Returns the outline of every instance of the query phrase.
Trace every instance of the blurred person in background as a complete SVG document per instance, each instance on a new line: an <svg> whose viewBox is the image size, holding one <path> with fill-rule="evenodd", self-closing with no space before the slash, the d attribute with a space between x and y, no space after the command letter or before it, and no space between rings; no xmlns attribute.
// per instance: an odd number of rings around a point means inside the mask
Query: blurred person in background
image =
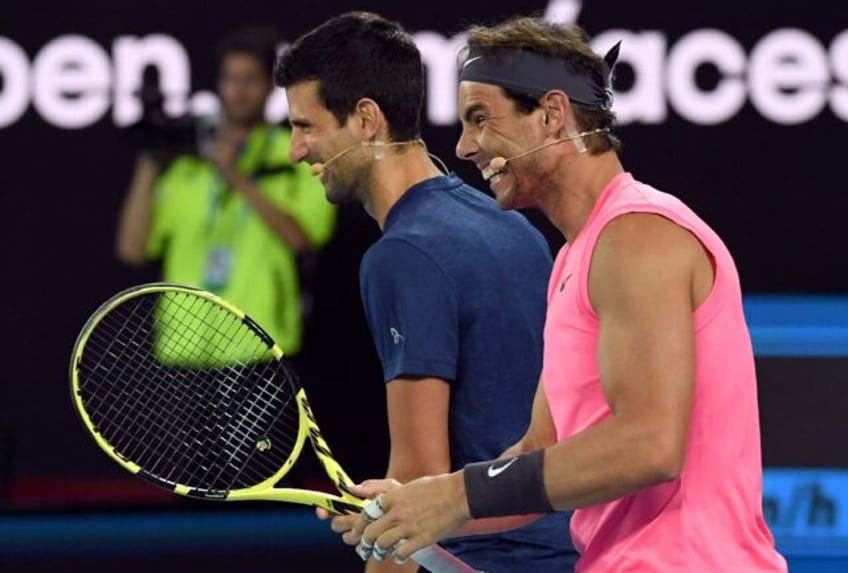
<svg viewBox="0 0 848 573"><path fill-rule="evenodd" d="M198 134L195 146L176 153L160 144L176 131L172 122L155 133L142 131L135 168L120 216L116 240L117 256L124 262L135 265L161 259L163 280L205 288L236 304L264 327L287 355L295 355L302 346L304 316L298 260L328 242L335 225L335 208L325 199L320 182L309 173L308 167L293 165L289 158L290 131L265 122L265 107L273 88L272 75L277 39L268 29L241 29L226 36L219 50L217 90L220 101L220 118L213 129L188 129Z"/></svg>

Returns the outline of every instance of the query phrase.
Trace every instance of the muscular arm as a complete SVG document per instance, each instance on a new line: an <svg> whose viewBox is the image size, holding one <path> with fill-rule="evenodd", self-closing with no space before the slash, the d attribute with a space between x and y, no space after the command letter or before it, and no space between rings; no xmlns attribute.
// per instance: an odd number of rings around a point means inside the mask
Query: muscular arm
<svg viewBox="0 0 848 573"><path fill-rule="evenodd" d="M445 380L430 377L417 379L397 378L387 384L387 407L390 438L390 454L387 476L404 483L426 475L435 475L450 472L450 453L448 433L448 418L450 387ZM369 560L365 569L367 573L414 573L418 566L412 562L399 566L390 559L381 563Z"/></svg>
<svg viewBox="0 0 848 573"><path fill-rule="evenodd" d="M542 382L540 378L534 398L531 415L531 419L526 432L518 442L503 452L502 457L509 457L551 446L556 443L556 429L550 411Z"/></svg>
<svg viewBox="0 0 848 573"><path fill-rule="evenodd" d="M551 446L557 443L556 429L550 411L542 382L540 378L534 398L530 422L527 430L520 440L508 448L501 454L500 458L507 458ZM462 536L501 532L521 527L539 518L541 514L530 514L525 515L473 520L467 522L455 532L453 536Z"/></svg>
<svg viewBox="0 0 848 573"><path fill-rule="evenodd" d="M540 379L534 399L530 423L527 430L520 440L508 448L502 453L501 458L513 456L550 446L556 443L556 430L550 412L543 386L543 382ZM525 515L473 520L467 522L450 536L464 536L500 532L521 527L539 518L538 514ZM347 537L346 541L350 543L356 543L359 535ZM435 471L414 476L429 475L438 475ZM454 475L461 477L461 473L457 471ZM407 480L398 479L403 483ZM393 450L395 443L392 439ZM397 477L391 475L391 469L389 477ZM447 469L440 473L447 473ZM373 569L366 569L369 573ZM379 568L372 571L381 571Z"/></svg>
<svg viewBox="0 0 848 573"><path fill-rule="evenodd" d="M612 500L677 477L683 468L695 376L695 350L693 312L708 294L713 280L711 262L698 241L685 230L656 215L629 214L612 221L601 234L593 256L589 285L589 295L600 322L598 357L601 382L611 414L606 420L548 449L546 453L544 473L546 490L554 509L578 508Z"/></svg>
<svg viewBox="0 0 848 573"><path fill-rule="evenodd" d="M391 445L387 476L403 483L425 475L435 475L450 471L450 453L448 433L448 417L450 386L445 380L430 377L417 379L397 378L386 385L389 432Z"/></svg>
<svg viewBox="0 0 848 573"><path fill-rule="evenodd" d="M147 243L151 225L153 187L160 170L155 161L147 154L140 154L136 160L134 171L126 197L120 214L115 246L116 254L121 261L130 264L141 264L147 261Z"/></svg>

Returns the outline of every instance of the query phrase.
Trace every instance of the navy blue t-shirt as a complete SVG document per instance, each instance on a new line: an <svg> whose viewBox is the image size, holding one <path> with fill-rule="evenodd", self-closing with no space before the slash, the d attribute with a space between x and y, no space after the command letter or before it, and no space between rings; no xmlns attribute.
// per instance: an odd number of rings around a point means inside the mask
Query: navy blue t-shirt
<svg viewBox="0 0 848 573"><path fill-rule="evenodd" d="M521 438L529 422L533 399L541 372L542 336L546 303L546 288L552 263L548 244L520 213L501 210L493 199L451 175L427 180L410 188L390 210L385 221L383 237L367 251L360 266L360 285L365 311L382 365L386 383L399 377L437 377L450 383L449 433L452 470L471 462L493 459ZM534 573L569 572L576 557L568 532L569 513L549 515L525 527L493 536L479 536L447 541L444 545L476 568L492 573L533 569Z"/></svg>

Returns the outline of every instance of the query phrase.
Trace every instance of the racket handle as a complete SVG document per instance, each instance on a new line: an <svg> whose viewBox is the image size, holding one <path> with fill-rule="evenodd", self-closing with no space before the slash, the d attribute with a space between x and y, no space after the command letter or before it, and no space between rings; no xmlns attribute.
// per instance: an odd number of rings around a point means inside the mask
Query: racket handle
<svg viewBox="0 0 848 573"><path fill-rule="evenodd" d="M410 556L414 561L428 570L432 573L480 573L440 546L436 544L420 549ZM365 513L372 519L377 519L383 515L382 508L376 498L372 499L366 505L364 509Z"/></svg>
<svg viewBox="0 0 848 573"><path fill-rule="evenodd" d="M433 545L420 549L411 555L412 559L432 573L480 573L443 548L437 545Z"/></svg>

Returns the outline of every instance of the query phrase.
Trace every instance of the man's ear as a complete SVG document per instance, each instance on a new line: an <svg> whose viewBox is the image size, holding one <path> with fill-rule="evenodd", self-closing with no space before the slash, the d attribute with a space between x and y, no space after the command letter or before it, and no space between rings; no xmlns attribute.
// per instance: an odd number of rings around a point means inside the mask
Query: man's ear
<svg viewBox="0 0 848 573"><path fill-rule="evenodd" d="M362 141L372 141L379 138L386 130L386 124L384 115L378 104L373 100L369 98L361 98L356 104L349 122L351 127L360 137Z"/></svg>
<svg viewBox="0 0 848 573"><path fill-rule="evenodd" d="M560 90L551 90L541 98L540 103L543 114L543 124L548 132L554 135L559 134L565 128L566 120L570 111L570 102L567 95Z"/></svg>

